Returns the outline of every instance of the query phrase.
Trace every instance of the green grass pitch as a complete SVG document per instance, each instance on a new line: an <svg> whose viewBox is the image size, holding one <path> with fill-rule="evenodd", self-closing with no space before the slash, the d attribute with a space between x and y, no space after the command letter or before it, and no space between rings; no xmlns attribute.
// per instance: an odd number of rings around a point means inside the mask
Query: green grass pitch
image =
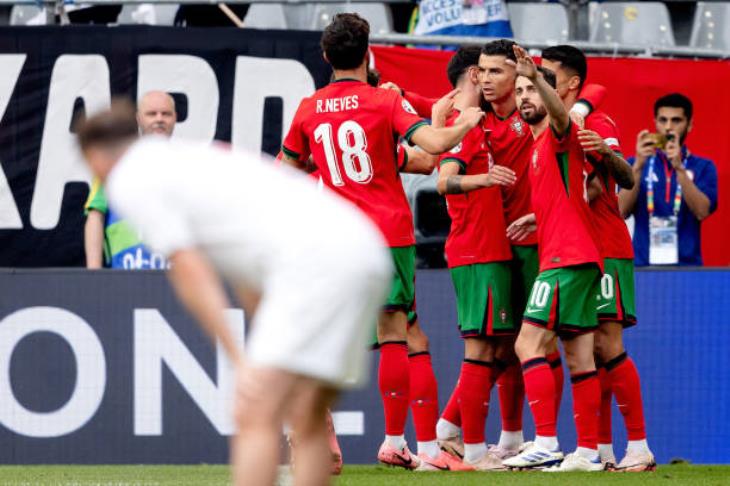
<svg viewBox="0 0 730 486"><path fill-rule="evenodd" d="M624 474L608 473L573 473L553 474L533 472L505 473L416 473L377 466L347 466L341 476L333 483L338 486L402 486L410 484L421 486L515 485L526 486L574 485L578 486L609 485L694 485L711 486L730 485L730 466L706 466L673 465L660 467L655 473ZM225 466L212 465L190 466L0 466L0 486L165 486L169 485L214 486L230 484L229 469ZM292 484L285 471L280 480L282 486Z"/></svg>

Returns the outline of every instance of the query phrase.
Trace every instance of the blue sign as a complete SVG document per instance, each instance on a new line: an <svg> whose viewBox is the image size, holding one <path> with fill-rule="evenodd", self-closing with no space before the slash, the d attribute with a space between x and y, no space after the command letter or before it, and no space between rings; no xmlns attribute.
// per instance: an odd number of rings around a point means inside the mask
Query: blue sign
<svg viewBox="0 0 730 486"><path fill-rule="evenodd" d="M231 406L233 371L220 349L216 349L177 303L161 272L147 271L19 270L0 271L0 454L6 463L28 464L37 463L225 463L228 457L227 436L232 433ZM696 463L730 463L730 422L727 411L730 398L730 332L725 311L730 305L730 270L676 271L649 270L637 272L637 305L639 324L625 333L626 348L640 369L650 445L661 463L678 456ZM455 302L449 274L442 270L419 271L417 285L420 321L429 336L442 406L448 397L457 378L464 350L456 326ZM373 463L383 435L384 426L373 360L371 387L342 397L334 416L347 463ZM559 421L560 441L565 449L573 449L575 440L568 383ZM496 442L499 431L498 400L494 392L487 427L487 440ZM241 310L228 310L229 323L239 342L244 340L245 320ZM617 410L614 415L614 444L618 454L626 441L623 421ZM526 437L533 435L531 419L525 410ZM415 438L409 429L409 439L415 448Z"/></svg>

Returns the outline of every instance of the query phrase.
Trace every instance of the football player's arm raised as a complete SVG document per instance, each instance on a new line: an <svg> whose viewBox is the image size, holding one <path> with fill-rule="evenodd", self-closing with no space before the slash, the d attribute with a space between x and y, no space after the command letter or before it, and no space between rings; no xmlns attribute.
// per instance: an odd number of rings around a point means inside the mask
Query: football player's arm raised
<svg viewBox="0 0 730 486"><path fill-rule="evenodd" d="M449 150L459 143L468 132L480 122L485 113L476 107L470 107L463 111L458 124L453 125L449 127L435 128L429 125L423 125L417 128L411 136L410 141L420 147L427 152L431 154L437 155Z"/></svg>
<svg viewBox="0 0 730 486"><path fill-rule="evenodd" d="M530 79L541 98L550 117L550 123L556 134L561 135L566 133L570 125L570 117L568 111L563 104L556 91L544 78L542 74L538 70L532 58L525 49L515 44L513 48L517 61L516 63L510 60L506 61L515 65L517 74Z"/></svg>
<svg viewBox="0 0 730 486"><path fill-rule="evenodd" d="M428 175L432 173L438 162L438 156L413 147L409 147L404 145L401 149L405 151L406 162L401 169L401 172ZM460 90L456 89L432 104L431 111L432 128L441 128L446 125L446 121L453 111L454 107L454 98Z"/></svg>

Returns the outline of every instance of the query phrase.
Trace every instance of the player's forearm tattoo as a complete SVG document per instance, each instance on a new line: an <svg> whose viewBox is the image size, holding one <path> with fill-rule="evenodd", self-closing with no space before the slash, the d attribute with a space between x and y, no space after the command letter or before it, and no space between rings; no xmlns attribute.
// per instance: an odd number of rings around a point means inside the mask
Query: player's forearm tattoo
<svg viewBox="0 0 730 486"><path fill-rule="evenodd" d="M446 183L446 194L461 194L464 192L462 188L461 182L463 176L459 175L452 175L447 178Z"/></svg>

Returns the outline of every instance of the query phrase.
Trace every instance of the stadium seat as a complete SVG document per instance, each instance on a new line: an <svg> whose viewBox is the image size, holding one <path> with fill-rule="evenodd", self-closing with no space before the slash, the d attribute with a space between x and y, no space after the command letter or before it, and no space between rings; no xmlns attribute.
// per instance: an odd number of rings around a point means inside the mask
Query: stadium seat
<svg viewBox="0 0 730 486"><path fill-rule="evenodd" d="M16 5L12 7L10 18L10 25L16 26L31 25L46 25L46 15L45 8L41 8L36 6L20 5Z"/></svg>
<svg viewBox="0 0 730 486"><path fill-rule="evenodd" d="M658 2L607 2L599 4L592 9L593 13L590 19L590 40L594 42L617 43L659 46L675 46L675 41L668 9L665 4Z"/></svg>
<svg viewBox="0 0 730 486"><path fill-rule="evenodd" d="M280 3L252 3L244 19L244 26L248 28L269 29L287 29L289 26L287 21L287 17L284 4Z"/></svg>
<svg viewBox="0 0 730 486"><path fill-rule="evenodd" d="M174 25L175 17L178 10L179 6L175 4L160 4L156 5L150 4L143 4L135 5L129 4L123 6L116 23L123 25L136 24L158 25L167 26Z"/></svg>
<svg viewBox="0 0 730 486"><path fill-rule="evenodd" d="M507 3L510 22L515 39L522 41L557 43L564 43L568 40L569 28L567 11L562 5L555 3Z"/></svg>
<svg viewBox="0 0 730 486"><path fill-rule="evenodd" d="M730 3L722 2L697 2L693 26L689 44L693 47L724 49L726 50L730 48Z"/></svg>
<svg viewBox="0 0 730 486"><path fill-rule="evenodd" d="M370 23L371 33L381 34L393 32L393 23L391 13L386 4L380 3L348 2L346 3L328 3L314 4L313 14L307 30L323 30L329 23L332 17L337 13L352 12L358 13Z"/></svg>

